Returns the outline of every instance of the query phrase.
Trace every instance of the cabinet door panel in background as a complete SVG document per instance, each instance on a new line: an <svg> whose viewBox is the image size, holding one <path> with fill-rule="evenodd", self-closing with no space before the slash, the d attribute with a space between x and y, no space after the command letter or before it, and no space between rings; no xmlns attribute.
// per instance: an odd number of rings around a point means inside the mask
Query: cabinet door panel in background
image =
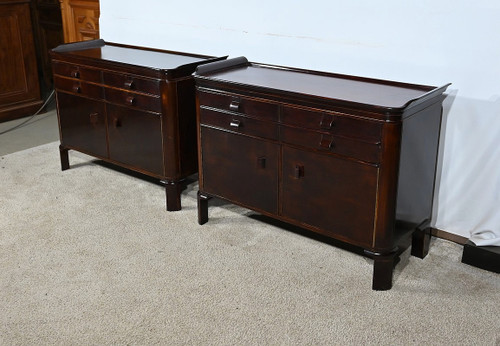
<svg viewBox="0 0 500 346"><path fill-rule="evenodd" d="M109 104L107 105L108 117L109 155L112 160L158 175L163 175L162 135L161 124L161 115Z"/></svg>
<svg viewBox="0 0 500 346"><path fill-rule="evenodd" d="M326 230L330 235L339 235L345 239L350 239L359 245L372 246L377 187L377 167L340 158L331 155L296 149L283 146L283 216Z"/></svg>
<svg viewBox="0 0 500 346"><path fill-rule="evenodd" d="M57 97L60 121L61 133L61 145L79 150L100 157L107 158L106 131L105 106L103 102L88 99L68 94L62 92L58 92Z"/></svg>
<svg viewBox="0 0 500 346"><path fill-rule="evenodd" d="M277 213L278 169L279 148L277 144L211 128L201 127L201 134L202 147L203 191L238 203L272 213Z"/></svg>

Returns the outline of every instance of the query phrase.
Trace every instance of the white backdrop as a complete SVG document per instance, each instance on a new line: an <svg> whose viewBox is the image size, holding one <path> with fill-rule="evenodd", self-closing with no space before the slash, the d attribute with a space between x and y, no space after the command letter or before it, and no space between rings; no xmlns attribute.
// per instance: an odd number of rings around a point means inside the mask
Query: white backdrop
<svg viewBox="0 0 500 346"><path fill-rule="evenodd" d="M259 62L438 86L451 82L444 108L443 128L440 146L438 184L435 195L434 227L469 238L471 231L492 230L500 237L500 103L500 2L495 0L417 0L411 1L389 0L380 1L366 0L351 1L325 0L286 0L237 2L233 0L189 1L141 0L143 1L101 0L100 34L107 41L211 55L245 56L251 61Z"/></svg>

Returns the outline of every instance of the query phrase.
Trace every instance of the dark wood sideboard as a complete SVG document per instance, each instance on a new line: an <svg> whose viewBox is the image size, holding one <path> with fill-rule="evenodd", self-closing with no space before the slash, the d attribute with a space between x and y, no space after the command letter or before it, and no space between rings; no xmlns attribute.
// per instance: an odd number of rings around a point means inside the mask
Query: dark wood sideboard
<svg viewBox="0 0 500 346"><path fill-rule="evenodd" d="M374 259L373 290L391 289L393 268L401 252L412 244L412 254L422 258L427 254L430 238L430 225L444 90L449 86L432 87L253 63L243 57L199 66L196 73L199 168L198 217L199 224L208 222L208 199L217 197L280 220L355 246Z"/></svg>
<svg viewBox="0 0 500 346"><path fill-rule="evenodd" d="M180 181L197 171L196 121L195 110L195 88L192 74L198 65L212 61L226 59L191 54L129 46L97 40L61 45L51 51L60 135L60 153L62 170L69 169L68 149L77 150L111 163L158 179L166 186L167 210L181 210L180 193Z"/></svg>

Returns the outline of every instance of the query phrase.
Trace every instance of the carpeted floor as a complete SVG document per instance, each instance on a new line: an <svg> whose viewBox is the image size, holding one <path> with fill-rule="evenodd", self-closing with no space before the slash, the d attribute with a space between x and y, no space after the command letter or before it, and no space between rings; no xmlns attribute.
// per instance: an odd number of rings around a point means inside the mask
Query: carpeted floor
<svg viewBox="0 0 500 346"><path fill-rule="evenodd" d="M462 246L435 238L424 261L404 253L396 269L393 290L382 292L371 291L372 262L366 258L255 219L249 211L224 203L211 203L208 224L199 227L196 212L196 183L189 184L182 197L183 211L166 213L164 189L159 185L124 174L95 163L86 155L70 152L71 170L60 172L57 142L0 157L0 345L311 345L500 345L500 276L460 263Z"/></svg>

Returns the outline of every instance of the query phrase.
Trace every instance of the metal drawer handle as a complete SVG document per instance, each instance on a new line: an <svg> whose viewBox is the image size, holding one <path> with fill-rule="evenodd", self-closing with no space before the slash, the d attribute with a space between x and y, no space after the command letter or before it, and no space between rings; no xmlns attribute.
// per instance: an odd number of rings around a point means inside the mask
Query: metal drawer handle
<svg viewBox="0 0 500 346"><path fill-rule="evenodd" d="M80 72L76 70L75 71L71 71L70 75L72 76L70 77L76 78L80 78Z"/></svg>
<svg viewBox="0 0 500 346"><path fill-rule="evenodd" d="M239 100L232 100L229 106L229 109L233 111L238 111L239 109L240 104Z"/></svg>
<svg viewBox="0 0 500 346"><path fill-rule="evenodd" d="M333 115L328 114L324 114L322 118L320 124L320 128L322 129L326 129L328 130L333 128L334 124L334 119Z"/></svg>
<svg viewBox="0 0 500 346"><path fill-rule="evenodd" d="M126 81L124 84L126 88L130 89L134 89L135 87L134 81L132 80L128 80L130 81Z"/></svg>
<svg viewBox="0 0 500 346"><path fill-rule="evenodd" d="M232 127L240 128L239 127L241 126L241 122L238 120L233 120L235 119L231 120L230 125Z"/></svg>
<svg viewBox="0 0 500 346"><path fill-rule="evenodd" d="M304 166L302 165L296 165L294 171L294 177L297 179L301 179L299 178L304 177Z"/></svg>
<svg viewBox="0 0 500 346"><path fill-rule="evenodd" d="M334 143L333 139L328 137L329 136L324 136L322 135L319 145L322 148L329 149L333 149L334 147Z"/></svg>
<svg viewBox="0 0 500 346"><path fill-rule="evenodd" d="M130 96L126 98L126 103L130 105L134 105L136 102L136 101L135 97L131 96Z"/></svg>
<svg viewBox="0 0 500 346"><path fill-rule="evenodd" d="M81 93L81 86L79 85L74 85L73 87L73 91L76 93Z"/></svg>

